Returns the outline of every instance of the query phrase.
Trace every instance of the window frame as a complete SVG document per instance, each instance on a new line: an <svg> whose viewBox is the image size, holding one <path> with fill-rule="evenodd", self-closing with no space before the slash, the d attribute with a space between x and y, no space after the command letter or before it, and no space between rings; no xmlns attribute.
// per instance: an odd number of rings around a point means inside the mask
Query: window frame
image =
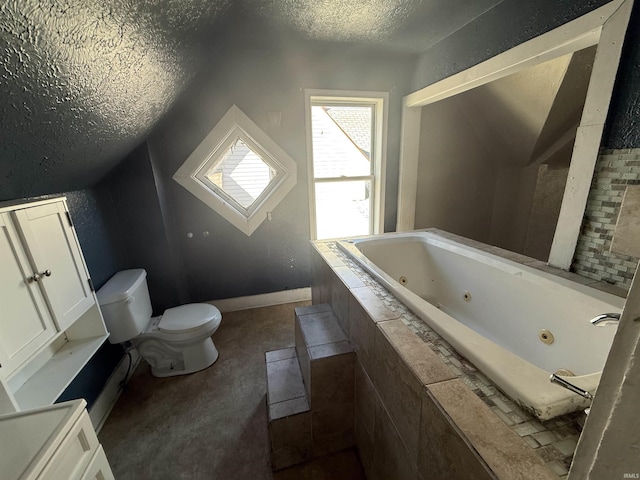
<svg viewBox="0 0 640 480"><path fill-rule="evenodd" d="M267 219L270 212L278 205L297 183L297 163L246 115L234 104L174 174L173 179L204 203L244 233L249 236ZM220 162L221 158L238 137L267 164L276 171L276 176L250 206L246 208L226 192L215 185L205 177L210 168Z"/></svg>
<svg viewBox="0 0 640 480"><path fill-rule="evenodd" d="M210 155L206 162L195 173L195 178L198 180L222 199L232 204L235 209L242 213L248 218L258 209L264 200L281 181L286 169L266 150L258 143L251 138L243 128L239 127L232 130L216 150L216 155ZM245 207L235 198L210 180L207 176L208 171L220 163L232 144L233 146L239 138L249 149L259 156L262 161L276 172L276 176L271 180L267 186L249 206Z"/></svg>
<svg viewBox="0 0 640 480"><path fill-rule="evenodd" d="M387 137L388 123L388 110L389 96L388 92L355 91L327 90L305 89L305 124L307 140L307 157L309 202L310 236L311 240L317 240L317 228L315 183L329 183L345 181L371 180L370 234L384 233L384 222L386 178ZM347 177L322 177L316 178L314 172L313 151L312 116L312 106L319 105L344 106L373 106L373 123L371 143L371 160L372 166L370 175Z"/></svg>

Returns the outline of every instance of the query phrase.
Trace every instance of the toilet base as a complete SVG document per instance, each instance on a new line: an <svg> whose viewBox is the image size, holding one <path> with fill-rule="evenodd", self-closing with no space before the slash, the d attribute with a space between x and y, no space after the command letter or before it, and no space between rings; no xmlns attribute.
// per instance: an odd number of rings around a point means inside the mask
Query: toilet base
<svg viewBox="0 0 640 480"><path fill-rule="evenodd" d="M193 373L209 367L217 360L219 354L211 338L212 337L208 337L201 342L177 348L155 339L147 339L136 346L141 355L151 366L152 375L156 377L166 377Z"/></svg>

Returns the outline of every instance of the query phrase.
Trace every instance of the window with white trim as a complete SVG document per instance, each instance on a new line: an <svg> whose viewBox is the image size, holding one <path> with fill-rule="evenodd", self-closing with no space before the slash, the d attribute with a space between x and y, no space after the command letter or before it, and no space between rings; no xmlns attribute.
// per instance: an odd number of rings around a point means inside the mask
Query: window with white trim
<svg viewBox="0 0 640 480"><path fill-rule="evenodd" d="M307 91L307 130L310 184L311 239L322 239L382 233L384 220L384 173L386 133L386 105L388 101L388 93L357 92Z"/></svg>
<svg viewBox="0 0 640 480"><path fill-rule="evenodd" d="M251 235L268 215L296 184L296 162L238 108L234 105L207 136L172 177L191 193L247 235Z"/></svg>

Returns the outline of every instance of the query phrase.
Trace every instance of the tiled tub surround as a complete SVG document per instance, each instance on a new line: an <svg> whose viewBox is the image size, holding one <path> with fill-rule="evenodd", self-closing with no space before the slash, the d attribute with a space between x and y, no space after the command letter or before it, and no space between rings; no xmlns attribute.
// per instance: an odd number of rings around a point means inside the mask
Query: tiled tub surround
<svg viewBox="0 0 640 480"><path fill-rule="evenodd" d="M581 415L568 415L541 423L509 400L496 387L358 265L338 249L334 242L315 242L312 293L314 303L329 303L356 351L356 439L361 458L369 479L402 478L425 480L429 478L499 478L512 479L561 478L567 474L579 434L575 422ZM443 232L439 233L544 270L553 270L541 262ZM572 274L558 271L561 276L577 277ZM583 283L594 283L583 278Z"/></svg>
<svg viewBox="0 0 640 480"><path fill-rule="evenodd" d="M606 312L620 312L625 302L620 298L457 242L432 232L418 231L362 237L339 243L340 247L359 262L399 299L512 398L542 421L589 407L590 401L549 381L551 373L572 377L567 379L587 391L595 392L615 333L615 325L595 329L588 320Z"/></svg>

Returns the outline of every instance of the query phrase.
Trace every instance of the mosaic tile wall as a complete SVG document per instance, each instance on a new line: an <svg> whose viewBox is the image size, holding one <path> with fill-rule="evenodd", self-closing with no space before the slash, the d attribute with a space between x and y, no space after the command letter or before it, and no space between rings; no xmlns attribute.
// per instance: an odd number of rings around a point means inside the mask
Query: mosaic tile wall
<svg viewBox="0 0 640 480"><path fill-rule="evenodd" d="M572 270L583 276L615 285L628 291L639 259L635 257L622 255L610 251L612 238L614 233L621 204L627 185L640 185L640 149L626 149L622 150L603 150L598 158L589 195L581 232L576 249Z"/></svg>

